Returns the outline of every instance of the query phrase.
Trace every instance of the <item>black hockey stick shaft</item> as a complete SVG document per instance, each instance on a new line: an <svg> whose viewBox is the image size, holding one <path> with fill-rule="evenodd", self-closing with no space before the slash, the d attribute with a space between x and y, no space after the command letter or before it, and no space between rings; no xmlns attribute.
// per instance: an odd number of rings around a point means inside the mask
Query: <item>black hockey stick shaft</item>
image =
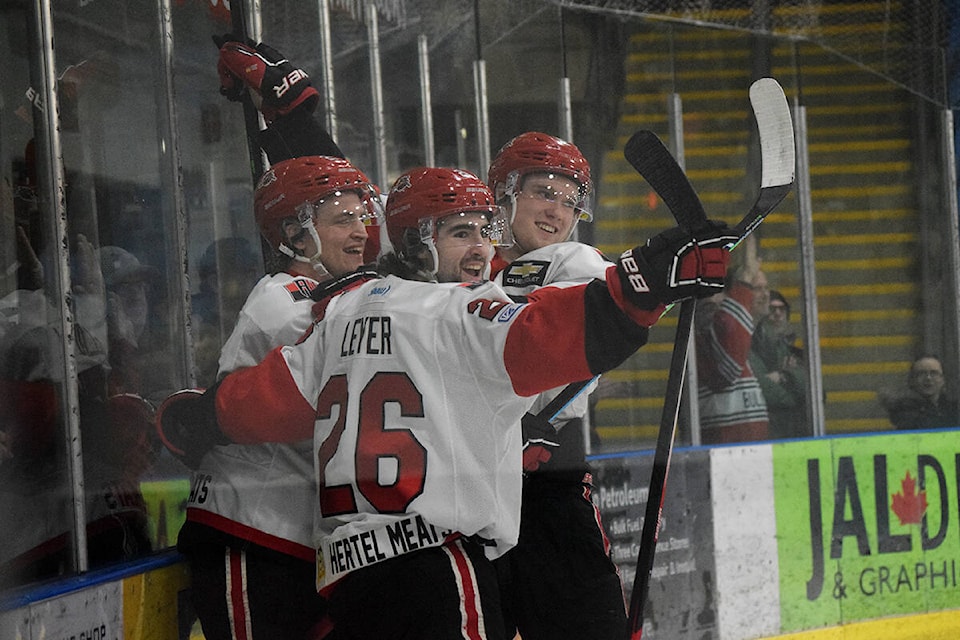
<svg viewBox="0 0 960 640"><path fill-rule="evenodd" d="M591 378L586 380L570 383L539 412L536 415L550 423L567 404L577 397L587 386L593 382L596 378Z"/></svg>
<svg viewBox="0 0 960 640"><path fill-rule="evenodd" d="M659 535L665 489L677 427L677 422L686 368L689 341L692 330L697 303L696 299L689 299L681 303L676 334L653 462L635 575L630 603L628 639L639 640L642 634L643 610L648 595L654 560L654 554Z"/></svg>
<svg viewBox="0 0 960 640"><path fill-rule="evenodd" d="M255 188L264 170L263 156L259 142L259 134L260 130L258 112L249 95L245 93L242 103L245 130L252 180ZM246 7L246 0L232 0L231 5L231 18L234 35L248 41L250 36L246 23L245 11Z"/></svg>
<svg viewBox="0 0 960 640"><path fill-rule="evenodd" d="M627 635L628 640L639 640L642 634L643 610L648 595L655 549L659 534L666 481L676 433L679 408L686 368L688 346L696 310L696 299L682 302L654 459L629 611ZM762 78L751 85L750 98L760 137L762 165L761 187L755 203L734 230L739 239L728 247L732 250L761 223L766 216L786 195L792 187L794 179L795 157L792 122L788 105L779 84L771 78ZM625 158L647 181L668 207L681 228L688 232L694 231L708 220L698 196L680 166L655 134L642 131L631 137L624 149Z"/></svg>
<svg viewBox="0 0 960 640"><path fill-rule="evenodd" d="M629 610L627 636L628 640L639 640L642 634L643 610L648 595L661 519L663 499L677 425L677 421L686 368L688 346L696 309L696 299L687 299L681 304L652 469ZM642 175L670 209L680 227L689 233L706 223L707 217L697 194L673 156L656 135L648 131L639 131L631 137L624 149L625 158Z"/></svg>

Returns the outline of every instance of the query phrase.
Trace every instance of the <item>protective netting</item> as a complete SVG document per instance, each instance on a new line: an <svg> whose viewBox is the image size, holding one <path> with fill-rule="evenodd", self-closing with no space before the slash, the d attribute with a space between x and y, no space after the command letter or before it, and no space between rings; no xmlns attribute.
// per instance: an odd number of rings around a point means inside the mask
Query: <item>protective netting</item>
<svg viewBox="0 0 960 640"><path fill-rule="evenodd" d="M523 22L534 19L555 20L560 9L571 12L593 12L628 20L634 19L673 22L711 28L734 29L791 40L812 42L939 105L951 104L948 89L953 51L950 10L954 3L929 0L610 0L488 0L477 3L472 0L332 0L331 6L362 22L366 5L372 1L378 8L380 19L399 29L414 27L436 43L454 34L474 40L475 14L480 18L481 46L486 47L506 37Z"/></svg>
<svg viewBox="0 0 960 640"><path fill-rule="evenodd" d="M948 9L953 3L928 0L887 0L881 1L831 0L578 0L558 3L567 8L680 22L718 28L736 29L788 39L813 42L937 104L947 104L948 50L952 50Z"/></svg>

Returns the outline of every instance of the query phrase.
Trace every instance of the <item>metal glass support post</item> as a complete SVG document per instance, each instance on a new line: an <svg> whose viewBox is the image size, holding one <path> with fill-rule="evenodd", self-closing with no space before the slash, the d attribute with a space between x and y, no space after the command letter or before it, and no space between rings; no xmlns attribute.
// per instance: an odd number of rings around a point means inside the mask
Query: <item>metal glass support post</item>
<svg viewBox="0 0 960 640"><path fill-rule="evenodd" d="M417 39L418 55L418 62L420 83L421 120L424 161L425 166L431 167L435 166L435 146L433 126L428 41L426 35L420 34Z"/></svg>
<svg viewBox="0 0 960 640"><path fill-rule="evenodd" d="M695 329L689 334L682 406L690 431L691 445L697 446L702 443L701 435L698 393L698 374L696 358ZM683 121L682 97L677 93L673 93L669 95L667 104L670 146L679 166L685 170L685 155Z"/></svg>
<svg viewBox="0 0 960 640"><path fill-rule="evenodd" d="M798 233L800 240L800 256L802 287L802 295L804 303L804 340L807 362L806 371L808 391L807 399L808 409L808 419L812 425L812 436L825 436L825 408L823 396L823 385L814 255L812 209L806 115L805 107L796 102L793 112L796 142L796 190L798 205Z"/></svg>
<svg viewBox="0 0 960 640"><path fill-rule="evenodd" d="M326 128L332 138L337 141L337 126L334 73L331 39L329 0L318 0L319 25L321 52L321 65L325 122Z"/></svg>
<svg viewBox="0 0 960 640"><path fill-rule="evenodd" d="M180 138L174 94L173 65L174 38L170 0L159 0L158 7L159 38L164 106L161 137L161 156L163 160L160 172L166 172L166 190L172 199L174 212L174 242L177 253L177 260L169 273L179 280L180 301L183 305L179 312L181 321L177 324L182 330L180 342L183 346L182 359L184 369L182 378L192 387L196 387L196 377L191 312L192 306L187 266L188 244L185 200L181 171Z"/></svg>
<svg viewBox="0 0 960 640"><path fill-rule="evenodd" d="M487 95L485 64L485 60L479 59L474 62L473 71L476 106L478 157L479 168L478 175L485 174L490 163L491 158L490 149Z"/></svg>
<svg viewBox="0 0 960 640"><path fill-rule="evenodd" d="M572 108L571 101L570 79L564 75L559 82L559 111L560 133L562 139L572 142L573 138Z"/></svg>
<svg viewBox="0 0 960 640"><path fill-rule="evenodd" d="M378 14L377 7L373 2L367 5L367 24L368 44L374 132L373 141L377 184L387 185L387 173L385 123L379 41Z"/></svg>
<svg viewBox="0 0 960 640"><path fill-rule="evenodd" d="M262 6L260 0L249 0L249 2L241 0L233 0L236 1L242 1L242 7L246 14L246 23L249 27L250 32L248 35L257 42L262 41Z"/></svg>
<svg viewBox="0 0 960 640"><path fill-rule="evenodd" d="M65 196L65 178L60 131L56 68L53 41L52 0L39 0L36 4L36 33L39 40L37 49L41 56L43 103L42 107L43 123L39 128L43 135L38 148L43 174L43 198L49 206L45 213L53 218L51 230L55 235L50 247L55 247L57 260L53 275L55 292L59 297L58 305L62 355L65 369L63 385L64 397L61 401L61 412L65 419L65 444L67 455L67 469L71 486L71 511L73 520L72 551L75 571L84 572L89 568L87 547L84 479L79 414L79 397L76 343L74 332L75 321L71 304L71 278L69 260L69 247Z"/></svg>
<svg viewBox="0 0 960 640"><path fill-rule="evenodd" d="M473 65L473 77L474 85L479 168L477 174L482 176L486 174L491 160L489 132L488 107L485 62L482 57L481 35L479 13L479 0L474 1L474 15L476 58Z"/></svg>
<svg viewBox="0 0 960 640"><path fill-rule="evenodd" d="M947 227L949 237L946 243L949 248L947 271L950 275L950 284L952 295L948 296L952 303L951 316L955 319L953 324L955 345L954 357L960 349L960 232L957 227L960 223L958 207L956 155L953 111L945 108L941 115L941 129L943 156L946 213L949 217ZM954 362L953 371L960 371L960 362ZM958 397L958 389L954 388L953 396Z"/></svg>
<svg viewBox="0 0 960 640"><path fill-rule="evenodd" d="M572 104L571 99L570 80L568 76L566 53L565 25L563 7L558 8L560 32L560 51L562 67L561 76L559 83L559 125L561 138L569 142L573 142Z"/></svg>

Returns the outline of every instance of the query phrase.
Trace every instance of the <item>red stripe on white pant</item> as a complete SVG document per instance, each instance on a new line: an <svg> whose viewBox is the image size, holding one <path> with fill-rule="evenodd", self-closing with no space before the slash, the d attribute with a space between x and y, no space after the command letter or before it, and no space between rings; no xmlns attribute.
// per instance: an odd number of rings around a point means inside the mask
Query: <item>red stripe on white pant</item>
<svg viewBox="0 0 960 640"><path fill-rule="evenodd" d="M473 566L462 545L462 540L458 539L442 547L450 558L460 597L461 609L461 625L462 637L466 640L484 640L486 636L479 590Z"/></svg>
<svg viewBox="0 0 960 640"><path fill-rule="evenodd" d="M237 551L227 548L225 554L226 603L231 633L233 640L252 640L252 633L249 602L247 596L247 584L246 553L242 551Z"/></svg>

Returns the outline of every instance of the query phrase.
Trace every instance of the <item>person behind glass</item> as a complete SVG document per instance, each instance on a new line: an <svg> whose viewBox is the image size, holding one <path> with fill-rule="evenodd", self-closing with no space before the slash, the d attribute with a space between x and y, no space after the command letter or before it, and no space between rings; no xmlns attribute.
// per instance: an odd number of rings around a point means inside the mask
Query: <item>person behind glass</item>
<svg viewBox="0 0 960 640"><path fill-rule="evenodd" d="M177 548L188 560L193 577L191 595L206 638L213 640L245 637L250 639L305 638L322 631L327 606L316 590L312 533L317 490L314 478L312 439L295 444L221 445L199 459L185 460L194 470L186 520L179 533ZM381 216L379 194L365 174L343 158L319 154L279 159L286 147L273 148L272 165L261 177L254 193L254 215L259 231L273 252L269 258L270 270L250 291L220 352L217 380L237 369L257 364L276 346L295 343L313 322L311 293L321 282L353 272L364 263L364 250L368 239L367 223ZM221 48L221 71L239 57L264 64L257 51L234 41ZM300 102L289 116L298 121L311 104ZM311 148L330 151L331 140L314 138ZM288 116L283 113L267 120L272 124ZM312 90L307 82L300 82L299 91ZM299 144L311 135L305 130Z"/></svg>
<svg viewBox="0 0 960 640"><path fill-rule="evenodd" d="M626 624L625 601L619 572L610 557L610 544L591 496L593 479L586 461L583 428L594 380L556 416L538 415L563 389L555 389L540 395L521 421L524 438L524 474L520 533L517 546L496 562L500 583L502 604L508 633L519 632L525 640L602 639L620 637ZM502 146L488 170L488 184L509 214L514 244L497 248L491 276L514 298L526 296L545 286L567 286L604 278L612 264L590 245L569 241L578 222L591 220L592 182L589 164L576 145L544 133L530 131L518 135Z"/></svg>
<svg viewBox="0 0 960 640"><path fill-rule="evenodd" d="M224 237L211 242L204 251L198 263L199 291L191 296L191 318L195 334L194 345L198 384L205 386L215 382L220 348L234 326L238 315L250 291L263 274L263 261L258 251L254 251L249 241L242 237Z"/></svg>
<svg viewBox="0 0 960 640"><path fill-rule="evenodd" d="M795 345L796 334L790 323L790 305L779 291L771 290L769 296L768 314L759 320L752 338L749 364L760 384L768 411L771 438L793 438L809 434L810 430L806 423L806 377L802 350Z"/></svg>
<svg viewBox="0 0 960 640"><path fill-rule="evenodd" d="M881 403L888 413L891 424L899 430L910 430L955 427L960 425L960 412L957 400L946 392L945 379L941 361L936 355L925 354L913 361L908 377L907 389L898 391L882 390L879 395Z"/></svg>
<svg viewBox="0 0 960 640"><path fill-rule="evenodd" d="M490 561L515 545L519 530L522 466L521 418L537 393L614 368L646 341L649 328L674 300L722 288L728 254L721 245L731 239L714 225L695 241L677 229L657 235L607 270L606 279L569 287L544 287L523 303L513 303L497 284L483 281L474 249L489 256L491 238L501 234L492 192L475 176L463 171L423 168L399 176L387 199L383 269L402 264L403 272L431 280L420 282L392 275L367 281L356 277L317 288L316 322L301 343L272 351L259 365L232 373L202 395L182 393L169 398L160 410L159 427L186 451L223 441L299 440L314 434L320 510L315 536L318 584L328 597L333 628L327 639L404 637L410 640L444 638L505 639L495 570ZM676 260L693 278L679 287L666 275ZM446 273L477 282L437 282Z"/></svg>
<svg viewBox="0 0 960 640"><path fill-rule="evenodd" d="M74 238L71 265L74 277L72 295L76 321L74 328L81 448L84 456L83 475L88 559L91 567L144 555L152 550L146 506L140 488L140 478L155 461L153 407L141 397L138 351L149 314L146 289L155 280L157 269L143 264L129 251L112 245L97 249L81 233ZM18 292L19 323L7 328L0 343L0 387L5 392L0 411L8 457L0 467L0 503L6 516L0 522L0 537L6 542L0 554L0 585L11 579L20 584L62 573L70 564L69 534L64 530L63 475L67 467L56 437L66 428L61 412L64 366L59 327L50 321L56 313L43 289Z"/></svg>
<svg viewBox="0 0 960 640"><path fill-rule="evenodd" d="M756 318L766 314L769 301L769 291L766 277L757 261L748 261L732 271L723 293L698 303L695 330L701 439L704 444L715 444L762 440L769 438L769 417L765 400L759 383L748 361Z"/></svg>

